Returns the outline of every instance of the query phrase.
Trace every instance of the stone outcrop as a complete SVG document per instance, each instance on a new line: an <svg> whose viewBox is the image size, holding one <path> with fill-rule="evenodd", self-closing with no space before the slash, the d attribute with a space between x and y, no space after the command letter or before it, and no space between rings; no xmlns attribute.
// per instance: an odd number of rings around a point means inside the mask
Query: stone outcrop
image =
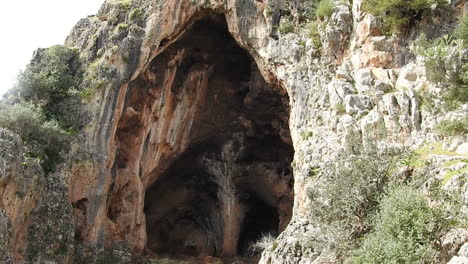
<svg viewBox="0 0 468 264"><path fill-rule="evenodd" d="M427 81L422 61L414 58L407 47L394 38L381 35L379 19L360 11L361 1L339 2L320 34L321 50L307 38L305 30L282 34L276 31L286 18L282 12L286 6L293 7L292 17L301 9L302 1L212 0L137 0L129 1L107 0L97 15L82 19L68 37L65 45L79 49L83 61L84 79L80 88L93 90L92 97L85 103L93 118L77 137L62 167L46 176L37 162L22 155L22 142L17 136L5 130L0 130L0 156L0 231L0 260L9 263L78 263L78 259L100 259L115 255L130 262L127 252L146 258L168 257L195 261L237 263L319 263L339 261L333 252L322 251L307 245L308 236L321 236L321 231L308 216L309 197L306 190L315 183L310 168L317 168L351 146L351 138L370 138L385 147L417 149L425 143L431 144L443 141L449 146L453 138L442 138L433 131L437 123L448 118L466 116L467 105L448 113L434 113L422 109L418 92L422 90L438 93L438 87ZM454 159L466 159L466 143L468 139L465 135L457 141L450 155L435 153L434 164L442 166L448 156ZM278 238L260 255L250 250L250 245L266 234ZM467 195L463 172L447 180L445 188ZM461 241L449 249L458 259L467 258ZM440 178L447 174L442 170L433 173ZM455 166L466 166L464 161Z"/></svg>
<svg viewBox="0 0 468 264"><path fill-rule="evenodd" d="M158 56L138 78L130 82L127 87L125 107L116 128L116 155L113 167L115 180L111 190L107 214L109 229L116 232L111 234L121 239L127 238L137 250L152 249L156 252L186 253L190 255L234 256L239 253L238 245L243 236L241 228L250 211L268 209L277 223L271 227L276 234L280 226L283 230L290 219L293 199L291 162L293 153L288 126L288 99L285 91L265 83L252 60L235 42L228 33L223 17L213 15L199 20L175 43ZM249 200L263 204L258 208L249 206ZM256 240L266 229L249 238L249 242ZM187 251L179 246L186 243ZM203 242L197 242L201 237L205 237ZM173 230L175 225L181 229Z"/></svg>

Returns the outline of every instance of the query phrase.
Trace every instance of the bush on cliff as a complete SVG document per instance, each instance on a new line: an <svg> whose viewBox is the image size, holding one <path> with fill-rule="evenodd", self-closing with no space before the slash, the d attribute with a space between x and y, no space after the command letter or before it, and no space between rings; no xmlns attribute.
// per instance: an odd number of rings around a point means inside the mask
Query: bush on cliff
<svg viewBox="0 0 468 264"><path fill-rule="evenodd" d="M445 0L365 0L363 4L363 10L379 17L383 18L384 28L383 27L384 32L392 33L400 31L403 26L409 26L417 19L421 17L423 13L430 10L435 5L443 5Z"/></svg>
<svg viewBox="0 0 468 264"><path fill-rule="evenodd" d="M423 263L431 263L435 258L438 249L436 245L447 225L447 221L440 209L430 206L426 197L416 188L409 186L402 185L392 188L383 198L379 206L379 211L375 216L372 222L373 231L365 235L361 247L355 251L351 257L347 259L346 263L406 263L410 264Z"/></svg>
<svg viewBox="0 0 468 264"><path fill-rule="evenodd" d="M468 15L464 14L460 19L459 24L456 29L455 32L455 34L456 38L464 40L465 43L468 43Z"/></svg>
<svg viewBox="0 0 468 264"><path fill-rule="evenodd" d="M70 90L77 87L77 78L75 78L76 71L73 64L77 55L76 51L63 46L58 45L47 49L41 49L37 51L35 56L24 72L21 73L18 80L18 86L21 92L22 97L39 102L52 103L62 98L67 96Z"/></svg>
<svg viewBox="0 0 468 264"><path fill-rule="evenodd" d="M343 254L356 246L356 239L362 236L369 228L367 218L377 207L380 194L389 183L392 171L397 160L397 153L390 151L379 151L373 146L362 150L345 152L330 164L322 168L319 175L319 184L307 190L311 200L310 209L311 219L314 219L326 235L321 241L311 241L311 247L326 247Z"/></svg>
<svg viewBox="0 0 468 264"><path fill-rule="evenodd" d="M70 138L66 131L62 129L56 121L46 119L40 108L30 103L18 103L13 105L0 105L0 126L8 129L19 135L28 146L28 151L27 155L41 159L44 170L49 172L55 169L56 164L60 159L60 152L68 147Z"/></svg>
<svg viewBox="0 0 468 264"><path fill-rule="evenodd" d="M466 32L468 28L468 19L463 18L458 26L455 30L454 36L447 35L432 41L428 41L425 35L421 35L412 45L412 49L415 54L421 55L424 59L426 70L426 76L429 81L436 83L441 84L443 88L442 93L442 98L444 102L444 106L449 110L453 110L461 104L468 102L468 58L466 54L466 49L468 41L468 35Z"/></svg>
<svg viewBox="0 0 468 264"><path fill-rule="evenodd" d="M332 15L334 7L335 7L335 2L332 0L322 0L318 2L316 8L316 17L320 19L323 19Z"/></svg>
<svg viewBox="0 0 468 264"><path fill-rule="evenodd" d="M468 117L466 117L461 119L455 120L445 120L439 123L436 127L437 132L445 136L449 136L464 135L468 134Z"/></svg>
<svg viewBox="0 0 468 264"><path fill-rule="evenodd" d="M58 45L45 49L39 49L30 63L26 68L24 72L20 73L16 89L19 91L21 99L32 102L40 106L45 115L49 118L57 119L66 126L75 127L74 122L66 122L67 118L62 118L64 114L69 115L77 114L72 112L62 113L61 108L56 105L67 99L77 96L76 91L81 81L82 75L79 69L78 51L66 47Z"/></svg>

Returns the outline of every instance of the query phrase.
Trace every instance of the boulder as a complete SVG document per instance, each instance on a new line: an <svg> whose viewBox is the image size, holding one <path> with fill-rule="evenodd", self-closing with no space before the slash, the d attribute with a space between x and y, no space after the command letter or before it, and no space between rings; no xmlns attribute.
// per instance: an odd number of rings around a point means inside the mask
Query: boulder
<svg viewBox="0 0 468 264"><path fill-rule="evenodd" d="M419 79L419 75L417 71L416 65L414 63L410 63L402 68L398 77L396 84L396 88L399 90L403 90L414 89Z"/></svg>
<svg viewBox="0 0 468 264"><path fill-rule="evenodd" d="M372 109L373 105L369 96L365 95L347 95L345 98L345 103L346 113L351 114L353 114Z"/></svg>
<svg viewBox="0 0 468 264"><path fill-rule="evenodd" d="M331 106L335 106L343 103L345 96L353 93L356 91L352 84L348 82L342 80L334 79L327 85L327 89L329 94L329 101Z"/></svg>
<svg viewBox="0 0 468 264"><path fill-rule="evenodd" d="M468 142L466 142L458 146L455 152L459 154L466 155L464 154L468 154Z"/></svg>
<svg viewBox="0 0 468 264"><path fill-rule="evenodd" d="M366 68L362 69L360 69L355 72L355 80L356 90L361 93L365 93L370 91L374 80L372 75L370 69Z"/></svg>

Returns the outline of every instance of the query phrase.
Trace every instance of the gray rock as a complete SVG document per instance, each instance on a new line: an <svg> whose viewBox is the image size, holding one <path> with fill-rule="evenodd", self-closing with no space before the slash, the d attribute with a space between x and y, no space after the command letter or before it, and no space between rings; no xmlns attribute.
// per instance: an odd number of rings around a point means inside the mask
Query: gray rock
<svg viewBox="0 0 468 264"><path fill-rule="evenodd" d="M11 235L12 235L12 227L11 222L7 215L0 209L0 263L13 263L12 257L9 251Z"/></svg>
<svg viewBox="0 0 468 264"><path fill-rule="evenodd" d="M454 138L450 143L447 149L449 151L456 152L457 148L462 144L466 142L465 141L464 137L459 137L461 136Z"/></svg>
<svg viewBox="0 0 468 264"><path fill-rule="evenodd" d="M445 173L454 172L452 171L458 172L456 171L462 172L456 174L452 176L449 180L443 187L445 189L453 193L459 193L464 202L468 204L468 172L464 171L463 173L462 169L467 167L466 163L462 162L459 162L461 163L456 164L454 168L449 168L451 169L450 171L446 170L445 169Z"/></svg>
<svg viewBox="0 0 468 264"><path fill-rule="evenodd" d="M421 114L419 108L420 110L420 103L418 98L417 97L413 97L411 100L411 112L410 112L412 127L417 130L420 130L421 128Z"/></svg>
<svg viewBox="0 0 468 264"><path fill-rule="evenodd" d="M456 256L452 258L447 264L468 264L468 258L466 257L462 257Z"/></svg>
<svg viewBox="0 0 468 264"><path fill-rule="evenodd" d="M468 154L468 142L466 142L462 144L457 147L456 152L456 153L464 155L464 154Z"/></svg>
<svg viewBox="0 0 468 264"><path fill-rule="evenodd" d="M1 183L9 179L16 170L18 170L18 161L21 157L22 152L23 148L21 138L17 135L10 131L2 128L0 128L0 183Z"/></svg>
<svg viewBox="0 0 468 264"><path fill-rule="evenodd" d="M322 39L323 49L323 54L330 60L343 57L342 56L352 30L352 24L353 26L351 11L347 5L337 5L330 19L325 28L325 31L320 33Z"/></svg>
<svg viewBox="0 0 468 264"><path fill-rule="evenodd" d="M454 255L456 254L458 249L464 244L464 242L468 240L468 230L466 229L461 228L457 228L455 229L451 229L442 239L442 244L443 248L447 251L449 255Z"/></svg>
<svg viewBox="0 0 468 264"><path fill-rule="evenodd" d="M369 96L365 95L348 95L345 97L345 101L346 113L351 114L359 113L359 112L372 109L373 105Z"/></svg>
<svg viewBox="0 0 468 264"><path fill-rule="evenodd" d="M361 69L356 71L355 74L355 80L356 90L361 93L365 93L370 91L374 80L372 75L370 69L366 68L365 69Z"/></svg>
<svg viewBox="0 0 468 264"><path fill-rule="evenodd" d="M356 91L355 90L352 84L348 82L336 79L334 79L328 84L327 88L329 95L329 101L331 106L335 106L343 103L344 99L347 95L351 94Z"/></svg>
<svg viewBox="0 0 468 264"><path fill-rule="evenodd" d="M376 131L382 131L385 127L384 121L382 117L377 110L378 109L374 109L361 119L361 122L360 127L364 138L371 138L375 135Z"/></svg>
<svg viewBox="0 0 468 264"><path fill-rule="evenodd" d="M384 116L388 116L395 117L400 113L400 109L401 109L397 99L394 94L385 94L382 98L378 105L378 109L380 113Z"/></svg>
<svg viewBox="0 0 468 264"><path fill-rule="evenodd" d="M376 80L374 84L374 89L377 91L381 91L385 93L391 91L392 87L390 84L383 82L379 80Z"/></svg>
<svg viewBox="0 0 468 264"><path fill-rule="evenodd" d="M384 36L374 36L376 37L371 37L370 40L373 46L373 48L375 51L379 51L392 52L394 48L393 42L386 37Z"/></svg>
<svg viewBox="0 0 468 264"><path fill-rule="evenodd" d="M419 78L416 65L414 63L410 63L402 68L399 74L399 76L396 83L396 88L400 90L411 89L415 87L417 82Z"/></svg>
<svg viewBox="0 0 468 264"><path fill-rule="evenodd" d="M468 243L464 243L463 245L458 252L458 255L464 257L468 257Z"/></svg>

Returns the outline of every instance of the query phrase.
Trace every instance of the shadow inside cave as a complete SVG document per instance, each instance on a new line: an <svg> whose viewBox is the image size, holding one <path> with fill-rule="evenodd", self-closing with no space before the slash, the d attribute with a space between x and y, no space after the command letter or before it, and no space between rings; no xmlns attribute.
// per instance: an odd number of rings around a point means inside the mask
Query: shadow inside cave
<svg viewBox="0 0 468 264"><path fill-rule="evenodd" d="M258 260L258 252L251 251L251 245L265 235L276 236L285 229L291 218L293 203L293 177L290 165L294 153L289 132L289 100L286 92L279 86L266 83L252 57L238 45L229 33L225 19L222 15L207 15L195 23L179 40L167 47L165 51L153 61L149 67L158 76L162 76L171 57L178 56L177 69L170 89L173 94L190 92L186 84L195 82L204 83L195 72L209 72L202 102L191 120L189 145L146 191L144 211L146 217L147 249L159 256L178 258L213 256L224 259L243 258L254 262ZM162 55L170 59L159 59Z"/></svg>

